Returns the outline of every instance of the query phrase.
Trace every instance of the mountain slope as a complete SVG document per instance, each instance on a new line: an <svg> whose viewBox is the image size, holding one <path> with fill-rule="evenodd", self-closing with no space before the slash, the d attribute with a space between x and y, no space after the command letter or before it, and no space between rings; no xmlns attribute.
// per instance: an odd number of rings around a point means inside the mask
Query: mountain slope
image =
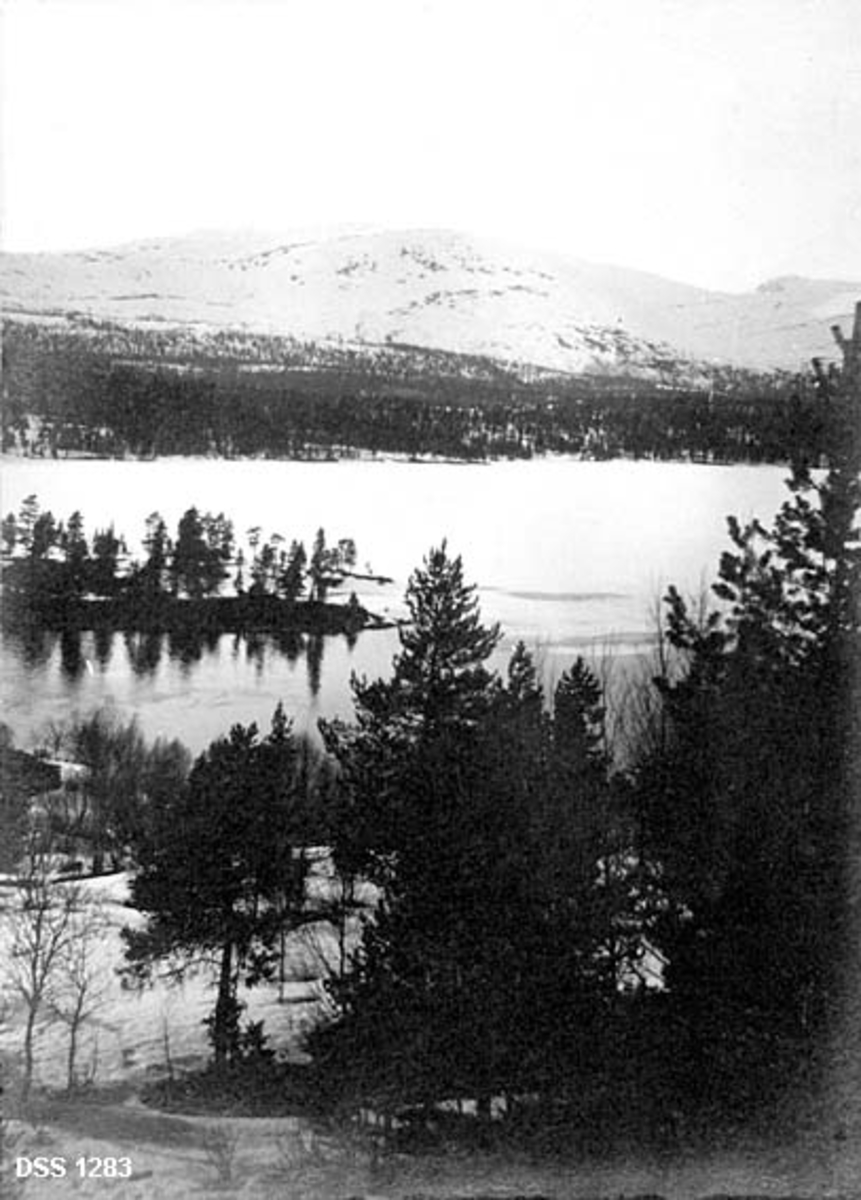
<svg viewBox="0 0 861 1200"><path fill-rule="evenodd" d="M65 254L3 254L0 306L11 317L79 314L131 324L231 328L289 335L309 341L344 341L355 345L401 343L537 365L551 370L649 374L674 360L682 370L686 360L729 362L750 367L796 369L813 355L832 356L828 325L850 319L861 284L788 278L775 280L748 294L717 293L643 273L545 253L529 252L489 240L445 231L352 233L328 238L217 234L143 242L107 250Z"/></svg>

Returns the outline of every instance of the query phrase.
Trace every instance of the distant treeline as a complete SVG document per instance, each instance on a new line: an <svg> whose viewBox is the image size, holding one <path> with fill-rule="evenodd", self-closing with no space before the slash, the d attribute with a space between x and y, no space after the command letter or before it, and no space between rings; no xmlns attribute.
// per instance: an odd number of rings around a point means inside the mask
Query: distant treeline
<svg viewBox="0 0 861 1200"><path fill-rule="evenodd" d="M471 460L562 452L597 459L628 457L755 463L824 459L828 405L815 381L780 373L769 375L721 367L691 384L683 371L660 362L655 379L625 379L601 374L573 377L536 370L528 377L492 360L409 347L378 347L363 356L355 350L314 347L283 338L217 335L195 342L194 337L89 324L85 329L7 322L2 348L6 394L2 418L2 447L7 452L59 457L69 454L145 457L170 454L312 458L364 453L432 455Z"/></svg>

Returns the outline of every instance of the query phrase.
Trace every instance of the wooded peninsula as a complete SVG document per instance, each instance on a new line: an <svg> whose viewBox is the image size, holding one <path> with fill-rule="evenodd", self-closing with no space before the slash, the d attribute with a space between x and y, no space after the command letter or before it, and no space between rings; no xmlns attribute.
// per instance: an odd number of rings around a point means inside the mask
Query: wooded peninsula
<svg viewBox="0 0 861 1200"><path fill-rule="evenodd" d="M144 632L193 630L198 633L261 631L357 634L363 628L384 626L382 620L362 607L353 591L345 602L328 601L329 590L342 587L348 578L370 578L356 574L356 545L349 537L327 546L324 530L318 529L309 555L302 540L287 541L278 533L263 541L259 526L248 531L249 558L237 544L233 523L223 514L201 513L194 506L182 514L173 538L159 512L147 517L142 560L132 559L124 536L112 528L97 529L88 542L83 514L76 510L65 522L42 508L33 494L24 500L18 512L7 514L2 523L2 620L5 628L28 626L69 631L107 627Z"/></svg>

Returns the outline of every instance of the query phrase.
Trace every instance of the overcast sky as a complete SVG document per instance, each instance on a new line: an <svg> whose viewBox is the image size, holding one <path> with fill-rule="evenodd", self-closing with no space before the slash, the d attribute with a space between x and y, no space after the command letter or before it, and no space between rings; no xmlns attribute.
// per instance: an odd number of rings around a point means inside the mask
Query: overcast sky
<svg viewBox="0 0 861 1200"><path fill-rule="evenodd" d="M73 249L208 228L290 229L335 224L456 228L651 271L711 287L743 289L786 272L861 280L861 15L857 0L395 0L145 0L0 0L3 5L3 246L8 249Z"/></svg>

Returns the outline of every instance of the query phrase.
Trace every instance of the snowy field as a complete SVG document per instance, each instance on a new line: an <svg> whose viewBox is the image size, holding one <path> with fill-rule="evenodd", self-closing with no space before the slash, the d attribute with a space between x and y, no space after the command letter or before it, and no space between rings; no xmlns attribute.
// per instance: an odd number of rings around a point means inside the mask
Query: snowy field
<svg viewBox="0 0 861 1200"><path fill-rule="evenodd" d="M143 916L128 906L129 879L123 873L71 882L91 905L102 913L105 923L97 939L93 969L98 991L97 1011L83 1024L78 1054L79 1074L100 1086L166 1074L169 1067L180 1070L202 1065L210 1052L203 1021L214 1005L215 970L213 966L201 966L179 984L157 976L150 986L133 987L121 978L117 969L123 962L122 926L139 927ZM310 925L287 940L286 982L282 990L275 984L240 990L240 1000L247 1004L242 1021L262 1021L272 1044L299 1053L301 1037L326 1007L323 979L337 963L338 946L333 928L323 923ZM50 1088L65 1086L68 1032L60 1021L41 1022L35 1059L34 1083ZM7 974L0 966L0 1014L7 1010L0 1026L0 1053L13 1055L20 1045L21 1003L14 994ZM332 890L323 864L309 881L309 896L322 899ZM0 963L9 956L9 921L0 909ZM0 905L9 902L10 888L0 886Z"/></svg>

